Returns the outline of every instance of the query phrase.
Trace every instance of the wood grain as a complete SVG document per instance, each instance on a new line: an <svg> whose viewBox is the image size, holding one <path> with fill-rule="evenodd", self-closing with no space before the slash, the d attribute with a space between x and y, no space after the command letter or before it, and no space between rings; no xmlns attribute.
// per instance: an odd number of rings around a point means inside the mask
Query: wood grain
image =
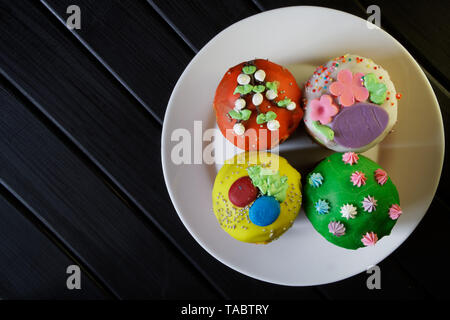
<svg viewBox="0 0 450 320"><path fill-rule="evenodd" d="M450 86L450 48L450 39L448 35L450 31L450 25L446 22L450 20L450 13L448 1L444 0L429 1L423 0L414 1L402 0L393 1L385 0L284 0L277 1L264 0L253 0L261 10L267 10L279 7L298 5L311 5L327 7L351 13L365 19L370 15L366 12L369 5L379 5L381 16L381 27L387 31L403 45L418 61L426 69L448 90Z"/></svg>
<svg viewBox="0 0 450 320"><path fill-rule="evenodd" d="M67 267L78 263L72 260L51 241L23 215L24 208L19 209L13 204L8 201L9 197L2 186L0 189L0 300L21 299L75 299L79 300L90 299L104 299L109 298L82 270L81 275L81 290L68 290L66 284L66 280L70 275L66 273ZM2 94L0 92L0 100L3 104Z"/></svg>
<svg viewBox="0 0 450 320"><path fill-rule="evenodd" d="M450 6L448 1L444 0L436 0L432 1L420 0L412 2L407 0L387 1L389 0L359 0L365 9L368 5L379 5L381 14L381 26L405 46L424 68L444 86L448 91L450 88L450 23Z"/></svg>
<svg viewBox="0 0 450 320"><path fill-rule="evenodd" d="M133 102L116 81L107 76L103 68L79 49L79 43L69 40L74 37L57 22L49 22L44 13L40 10L17 3L9 5L8 9L14 13L13 17L4 15L0 21L0 26L11 31L0 34L0 42L3 48L0 54L0 70L51 122L55 127L66 135L71 143L83 153L92 164L100 169L103 178L113 185L125 200L143 212L202 273L223 296L238 298L253 296L254 298L289 297L294 293L298 297L319 298L318 292L311 288L285 288L273 285L273 290L263 290L269 287L265 283L249 278L230 269L213 258L201 248L189 234L180 221L172 206L163 181L160 159L160 127L151 120L139 104Z"/></svg>
<svg viewBox="0 0 450 320"><path fill-rule="evenodd" d="M195 52L199 51L207 42L224 29L234 23L247 17L258 13L259 11L255 5L249 0L229 0L225 1L219 0L215 0L203 1L199 0L177 1L153 0L148 0L149 3L173 29L191 48Z"/></svg>
<svg viewBox="0 0 450 320"><path fill-rule="evenodd" d="M436 298L443 299L449 299L450 295L448 288L450 285L450 279L447 275L446 269L447 267L444 261L448 261L448 252L446 243L447 239L447 231L446 227L450 224L450 206L439 199L435 197L427 213L411 236L400 247L395 253L396 258L403 267L407 273Z"/></svg>
<svg viewBox="0 0 450 320"><path fill-rule="evenodd" d="M107 289L120 298L187 298L192 296L204 298L215 297L215 293L191 265L186 264L177 251L165 242L154 227L147 225L126 206L99 177L90 171L88 167L32 115L15 95L0 87L0 104L2 108L0 116L0 175L2 184L12 193L78 258ZM33 249L40 251L39 246ZM46 293L44 286L42 293Z"/></svg>
<svg viewBox="0 0 450 320"><path fill-rule="evenodd" d="M111 289L121 297L179 297L189 293L189 297L214 297L218 291L222 296L236 298L355 298L392 297L401 296L412 298L428 296L427 290L435 289L423 283L436 277L419 280L422 261L414 268L404 268L404 262L415 263L396 254L381 264L389 282L382 292L367 292L364 273L348 280L314 289L276 286L251 279L229 269L209 256L189 235L172 208L163 182L159 155L160 145L160 126L169 94L177 78L194 53L219 31L239 19L255 13L259 9L296 4L301 1L270 2L265 0L220 2L216 1L112 1L76 0L83 13L83 28L72 35L52 13L64 21L64 7L69 1L44 0L49 10L42 5L18 3L0 4L0 46L0 71L34 104L22 109L23 114L12 111L8 123L13 119L18 132L0 138L7 153L1 155L7 164L8 187L44 222L81 257ZM357 2L320 1L313 4L329 6L359 15L363 12ZM433 220L415 243L421 245L437 221ZM414 256L415 246L407 245L409 240L402 246L403 256ZM200 279L192 265L215 287L214 292ZM126 253L112 268L107 265L118 253ZM427 256L436 266L439 248ZM126 289L119 278L125 265L127 284ZM432 208L447 213L449 208L441 203ZM153 267L154 255L163 257L161 265ZM8 144L10 139L19 139L19 147ZM118 248L110 248L108 240L113 240ZM448 94L441 95L440 101L448 101ZM144 260L136 261L137 253L142 254ZM100 241L93 246L85 239ZM185 257L179 256L172 246L176 247ZM193 284L184 278L192 278Z"/></svg>
<svg viewBox="0 0 450 320"><path fill-rule="evenodd" d="M44 0L43 2L60 20L64 25L69 15L65 9L70 5L78 5L82 13L82 25L80 30L73 30L73 34L80 40L81 44L100 61L143 106L162 124L167 103L169 99L171 90L187 64L193 56L191 51L182 42L178 41L177 35L172 33L171 28L165 24L146 2L141 0L98 0L94 1L78 0Z"/></svg>

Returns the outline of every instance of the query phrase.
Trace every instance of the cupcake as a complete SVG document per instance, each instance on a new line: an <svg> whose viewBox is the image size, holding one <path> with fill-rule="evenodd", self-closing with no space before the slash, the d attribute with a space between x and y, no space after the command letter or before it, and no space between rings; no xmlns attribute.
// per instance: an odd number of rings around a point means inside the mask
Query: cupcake
<svg viewBox="0 0 450 320"><path fill-rule="evenodd" d="M241 63L231 68L226 72L217 88L213 104L218 126L225 138L241 149L249 151L270 149L285 141L297 127L303 115L303 110L299 107L301 92L292 74L285 68L267 60L258 59Z"/></svg>
<svg viewBox="0 0 450 320"><path fill-rule="evenodd" d="M305 111L304 121L307 130L314 139L327 148L339 152L362 152L369 149L382 141L392 129L397 120L397 105L401 95L397 93L387 71L370 59L355 55L346 54L346 55L336 58L317 68L305 85L303 104Z"/></svg>
<svg viewBox="0 0 450 320"><path fill-rule="evenodd" d="M345 153L335 153L325 159L308 175L304 190L304 208L307 217L317 231L328 241L338 246L349 249L356 249L363 247L376 245L377 241L383 237L389 235L397 220L402 213L400 206L398 191L388 175L378 164L366 157L352 152Z"/></svg>
<svg viewBox="0 0 450 320"><path fill-rule="evenodd" d="M250 243L266 244L280 237L285 231L291 227L300 210L301 204L301 189L300 174L283 158L275 154L263 152L244 152L226 161L216 177L212 193L213 210L220 225L229 235L238 240Z"/></svg>

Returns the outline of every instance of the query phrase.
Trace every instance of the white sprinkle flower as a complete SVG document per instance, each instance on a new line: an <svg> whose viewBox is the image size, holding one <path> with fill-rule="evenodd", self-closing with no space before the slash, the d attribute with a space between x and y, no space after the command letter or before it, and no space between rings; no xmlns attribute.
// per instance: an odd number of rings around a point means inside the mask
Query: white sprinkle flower
<svg viewBox="0 0 450 320"><path fill-rule="evenodd" d="M277 93L274 90L270 89L271 90L267 90L266 93L266 97L268 100L272 100L276 98L277 97Z"/></svg>
<svg viewBox="0 0 450 320"><path fill-rule="evenodd" d="M255 93L252 98L252 102L255 106L259 106L263 101L263 97L261 93Z"/></svg>
<svg viewBox="0 0 450 320"><path fill-rule="evenodd" d="M237 111L244 109L246 105L246 101L244 99L240 98L235 101L235 108L233 108Z"/></svg>
<svg viewBox="0 0 450 320"><path fill-rule="evenodd" d="M351 218L352 219L354 219L357 214L357 208L350 204L346 204L342 206L340 211L342 215L342 217L346 218L347 220Z"/></svg>
<svg viewBox="0 0 450 320"><path fill-rule="evenodd" d="M233 126L233 130L236 135L243 135L245 132L245 128L243 124L241 123L237 123Z"/></svg>
<svg viewBox="0 0 450 320"><path fill-rule="evenodd" d="M250 80L250 76L246 74L239 74L239 77L238 75L237 80L238 84L243 85L249 84L251 79Z"/></svg>
<svg viewBox="0 0 450 320"><path fill-rule="evenodd" d="M256 71L254 75L254 76L256 80L261 82L265 80L266 74L264 70L260 69L261 70Z"/></svg>
<svg viewBox="0 0 450 320"><path fill-rule="evenodd" d="M267 128L271 131L275 131L279 129L280 125L279 121L275 120L271 120L267 122Z"/></svg>
<svg viewBox="0 0 450 320"><path fill-rule="evenodd" d="M296 104L295 102L291 102L286 106L287 110L292 111L296 108Z"/></svg>

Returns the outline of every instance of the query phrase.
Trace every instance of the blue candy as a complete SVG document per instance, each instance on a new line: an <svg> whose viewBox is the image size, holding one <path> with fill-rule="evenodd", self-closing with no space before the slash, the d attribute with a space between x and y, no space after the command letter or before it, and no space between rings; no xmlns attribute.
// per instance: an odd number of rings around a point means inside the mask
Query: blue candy
<svg viewBox="0 0 450 320"><path fill-rule="evenodd" d="M280 205L278 201L274 197L268 196L261 196L255 200L253 204L249 210L249 217L252 223L259 226L266 226L272 224L278 217L280 213Z"/></svg>

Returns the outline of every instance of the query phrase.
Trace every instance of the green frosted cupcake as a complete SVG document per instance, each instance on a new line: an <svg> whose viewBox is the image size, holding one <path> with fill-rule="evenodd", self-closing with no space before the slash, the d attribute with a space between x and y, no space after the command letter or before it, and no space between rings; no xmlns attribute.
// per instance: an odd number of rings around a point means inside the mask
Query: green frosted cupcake
<svg viewBox="0 0 450 320"><path fill-rule="evenodd" d="M397 189L387 174L378 164L366 157L352 152L336 153L326 158L308 175L304 190L304 206L307 217L318 232L329 241L338 246L349 249L357 249L361 247L375 245L379 239L389 234L402 212L399 203L399 197Z"/></svg>

